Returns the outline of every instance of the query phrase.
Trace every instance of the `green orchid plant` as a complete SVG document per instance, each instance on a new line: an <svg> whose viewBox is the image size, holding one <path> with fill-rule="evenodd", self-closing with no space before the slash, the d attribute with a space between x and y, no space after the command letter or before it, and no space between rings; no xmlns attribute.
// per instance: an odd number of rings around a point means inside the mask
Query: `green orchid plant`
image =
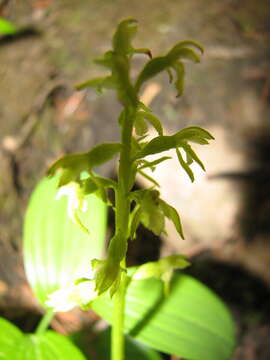
<svg viewBox="0 0 270 360"><path fill-rule="evenodd" d="M108 204L107 188L113 188L115 195L115 203L113 207L115 214L115 233L109 243L107 260L93 259L92 264L95 286L95 292L98 296L108 290L116 299L116 308L120 308L122 301L127 274L125 260L128 247L128 239L136 238L136 229L141 223L159 236L164 230L165 216L173 222L180 236L184 239L180 218L176 210L160 198L156 181L152 179L153 186L148 189L133 191L137 173L150 179L142 169L155 167L160 163L170 158L166 156L160 157L153 161L147 161L147 156L158 154L171 149L175 149L180 164L193 182L194 176L190 166L195 160L204 170L204 166L189 143L207 144L213 137L209 132L199 127L188 127L170 136L163 135L163 127L158 117L153 114L152 110L140 101L139 97L140 91L144 83L162 71L169 73L170 81L174 81L178 97L183 93L184 71L183 58L199 63L200 59L193 49L203 52L202 46L193 41L183 41L178 43L164 56L153 58L149 49L137 49L133 47L132 41L137 29L137 22L130 18L120 23L113 38L113 49L106 52L102 58L95 60L98 64L107 68L110 72L108 76L89 80L77 86L79 90L88 87L94 88L99 92L106 88L115 90L118 98L123 108L118 120L121 131L121 143L101 143L86 153L68 155L55 162L48 170L48 177L54 176L56 171L60 169L62 173L59 183L59 194L66 194L69 198L69 216L78 223L81 228L87 230L78 217L77 210L82 209L84 196L90 193L96 193ZM118 176L118 182L94 175L93 168L111 159L120 154ZM151 58L133 82L130 77L130 64L132 56L138 53L143 53ZM177 269L187 267L188 261L180 255L166 260L167 268ZM163 272L159 270L160 263L151 264L150 276L157 273L160 278L164 278ZM157 133L155 138L147 140L149 126L153 126ZM87 172L89 177L82 180L80 176L83 172ZM146 276L148 267L144 266L144 276ZM135 208L131 212L131 204L135 204ZM141 270L136 274L137 279ZM180 152L184 152L185 158ZM77 286L81 286L80 281Z"/></svg>
<svg viewBox="0 0 270 360"><path fill-rule="evenodd" d="M121 137L120 142L99 144L87 152L67 155L56 161L47 171L47 178L43 180L33 194L26 216L24 232L24 257L27 277L39 302L46 312L35 333L27 337L36 353L47 354L58 342L62 344L61 352L58 347L52 355L41 359L85 359L83 355L59 338L55 339L56 334L46 330L55 312L68 311L77 306L85 310L92 309L112 324L110 358L114 360L135 359L161 359L158 353L143 349L143 355L128 355L129 345L125 350L125 333L156 350L195 360L229 360L234 347L234 327L229 312L219 299L207 288L187 275L174 273L191 265L185 256L176 254L133 268L126 268L128 241L136 241L136 232L140 223L157 235L165 234L165 218L172 221L181 239L185 238L179 214L174 208L160 197L159 185L147 170L154 171L159 164L170 160L165 151L175 150L181 168L194 182L194 176L191 165L196 162L204 171L204 166L192 147L192 143L206 145L214 138L208 131L196 126L185 127L172 135L164 135L162 123L149 107L140 100L140 94L144 84L158 74L165 71L175 87L177 96L181 96L184 88L185 61L199 62L204 49L197 43L190 40L177 42L164 56L153 57L150 49L133 47L133 39L137 31L137 22L133 19L127 19L120 22L114 34L111 49L95 62L107 69L109 75L92 79L78 85L76 89L94 88L99 94L108 89L113 90L122 106L118 121ZM105 258L94 258L93 253L101 254L100 249L93 249L104 235L104 213L106 206L112 206L115 216L115 231L108 244ZM97 175L95 168L115 157L119 158L117 181ZM134 80L131 76L131 60L135 54L144 54L149 58ZM134 187L137 175L145 177L153 184L148 188L138 190ZM0 345L4 344L11 353L9 339L4 342L0 337ZM149 128L155 129L156 137L149 137ZM10 327L0 319L0 329ZM110 201L109 190L114 192L114 203ZM20 359L40 359L39 357L23 357L22 352ZM21 347L30 351L30 344Z"/></svg>
<svg viewBox="0 0 270 360"><path fill-rule="evenodd" d="M144 84L156 75L163 71L168 73L170 81L174 83L178 97L183 93L184 73L184 59L199 62L200 58L196 51L203 52L202 46L193 41L183 41L176 44L166 55L153 58L149 49L136 48L131 44L137 29L137 22L133 19L127 19L120 23L113 37L112 50L107 51L96 63L105 67L110 72L107 76L89 80L77 86L78 90L91 87L101 92L105 89L114 89L123 108L117 120L121 131L121 143L101 143L86 153L67 155L56 161L48 170L48 177L54 176L59 169L62 173L59 183L59 193L69 195L69 215L82 229L86 229L79 219L77 212L83 205L83 197L90 193L96 193L108 204L108 188L112 188L115 195L115 203L113 207L115 214L115 232L109 243L107 258L103 260L95 259L91 261L93 278L78 279L76 284L71 287L52 294L46 304L60 311L59 300L63 302L63 311L68 304L76 303L84 307L96 297L108 291L114 299L114 325L112 333L112 359L119 360L123 358L123 326L126 289L129 277L126 267L126 255L128 247L128 239L136 238L136 230L140 223L158 235L164 232L165 216L173 222L180 236L184 239L180 218L176 210L160 198L156 181L152 180L153 186L143 190L133 190L137 173L148 178L143 169L152 168L169 159L166 155L153 161L147 161L147 156L159 154L171 149L175 149L180 165L193 182L194 176L190 166L194 161L204 169L203 164L191 147L191 143L207 144L214 137L207 131L199 127L187 127L170 136L163 135L162 123L149 107L140 101L140 92ZM174 255L153 263L145 264L137 270L133 276L136 279L151 277L157 277L165 281L167 290L173 270L185 268L190 263L181 255ZM93 168L111 159L119 154L118 182L93 174ZM132 57L139 52L151 57L135 80L131 79L130 70ZM149 125L156 130L157 136L151 140L147 139ZM82 172L86 172L90 176L81 180ZM135 205L132 211L131 204Z"/></svg>

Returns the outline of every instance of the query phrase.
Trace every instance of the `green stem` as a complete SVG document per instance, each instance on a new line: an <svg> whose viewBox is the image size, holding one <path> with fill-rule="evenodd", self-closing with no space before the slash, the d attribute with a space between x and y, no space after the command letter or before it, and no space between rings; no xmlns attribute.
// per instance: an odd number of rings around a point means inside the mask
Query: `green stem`
<svg viewBox="0 0 270 360"><path fill-rule="evenodd" d="M114 297L113 323L111 337L112 346L111 349L112 353L111 360L125 360L125 343L124 330L125 308L125 298L126 292L127 276L125 272L122 273L121 282L119 288Z"/></svg>
<svg viewBox="0 0 270 360"><path fill-rule="evenodd" d="M118 182L118 187L116 193L116 216L115 241L118 244L111 242L109 249L109 255L120 262L121 269L126 269L125 257L126 255L128 236L128 224L130 213L130 206L129 193L133 182L132 177L131 145L133 121L133 117L136 109L131 110L126 109L125 116L122 126L122 140L123 148L120 155ZM114 296L113 321L112 327L111 344L112 360L124 360L125 356L124 317L125 319L125 298L128 278L124 270L121 275L120 285Z"/></svg>
<svg viewBox="0 0 270 360"><path fill-rule="evenodd" d="M40 335L44 333L47 329L49 326L51 321L54 316L54 313L51 311L49 311L44 314L39 323L35 332L36 335Z"/></svg>

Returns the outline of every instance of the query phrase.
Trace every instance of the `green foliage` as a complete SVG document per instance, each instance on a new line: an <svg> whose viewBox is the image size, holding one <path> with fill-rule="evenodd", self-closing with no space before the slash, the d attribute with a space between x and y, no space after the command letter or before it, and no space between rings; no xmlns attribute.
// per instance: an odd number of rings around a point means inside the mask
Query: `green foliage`
<svg viewBox="0 0 270 360"><path fill-rule="evenodd" d="M163 135L163 129L160 120L153 114L149 111L138 111L136 115L134 125L136 134L139 136L143 136L144 135L148 132L148 128L147 124L145 120L147 120L155 129L159 135Z"/></svg>
<svg viewBox="0 0 270 360"><path fill-rule="evenodd" d="M139 91L143 83L147 81L161 72L165 70L168 71L171 82L173 80L173 76L171 70L174 70L176 73L176 77L175 86L179 97L183 93L184 71L184 65L180 59L186 59L190 60L194 62L200 62L200 57L188 46L192 46L199 50L203 53L203 48L197 43L193 41L182 41L177 44L164 56L157 57L151 60L145 65L143 69L140 73L135 84L135 88Z"/></svg>
<svg viewBox="0 0 270 360"><path fill-rule="evenodd" d="M153 139L149 142L142 145L142 147L135 155L135 160L140 159L150 155L158 154L162 152L167 151L171 149L176 149L177 156L180 164L190 178L193 183L194 179L194 176L190 166L195 161L205 171L205 167L194 151L188 143L189 142L197 143L202 145L210 143L207 141L214 139L212 135L208 132L202 128L193 126L181 130L175 134L170 136L159 136ZM185 153L186 155L186 162L183 158L179 150L180 147Z"/></svg>
<svg viewBox="0 0 270 360"><path fill-rule="evenodd" d="M16 327L5 319L0 318L0 358L4 360L63 360L67 359L78 360L86 360L86 359L79 350L79 349L70 342L67 337L64 336L52 331L47 331L39 335L37 334L24 334Z"/></svg>
<svg viewBox="0 0 270 360"><path fill-rule="evenodd" d="M105 292L110 288L110 295L113 296L117 290L119 286L121 279L122 271L126 271L119 266L119 260L111 257L106 260L100 260L94 259L91 263L94 270L96 274L95 278L96 284L96 289L99 295ZM114 238L116 244L118 245L117 238ZM121 251L123 249L118 249Z"/></svg>
<svg viewBox="0 0 270 360"><path fill-rule="evenodd" d="M74 154L70 154L63 157L58 160L48 169L47 174L50 177L54 176L58 169L65 169L60 179L59 186L65 185L72 181L76 181L80 179L80 174L84 171L91 171L93 167L100 165L112 159L115 155L121 151L121 143L104 143L98 145L88 152L86 153Z"/></svg>
<svg viewBox="0 0 270 360"><path fill-rule="evenodd" d="M5 19L1 17L0 18L0 35L12 35L18 32L18 30L12 23Z"/></svg>
<svg viewBox="0 0 270 360"><path fill-rule="evenodd" d="M33 193L26 213L24 225L24 240L23 247L24 262L27 278L40 304L44 306L48 296L51 292L67 285L87 271L90 267L90 258L101 257L104 249L106 225L106 215L107 211L106 206L95 194L90 194L85 197L88 205L87 211L80 214L82 221L89 229L89 234L84 232L66 216L68 203L64 197L56 201L57 187L59 180L59 175L51 179L45 178L39 183Z"/></svg>
<svg viewBox="0 0 270 360"><path fill-rule="evenodd" d="M127 334L157 350L192 360L230 360L235 344L235 328L229 312L219 299L208 289L196 280L186 275L176 275L173 280L170 295L165 298L161 282L155 279L139 280L132 280L127 289L126 304L125 330ZM111 324L113 303L109 296L105 295L93 301L92 308Z"/></svg>
<svg viewBox="0 0 270 360"><path fill-rule="evenodd" d="M1 332L0 341L0 356L6 360L11 359L14 357L12 356L17 348L14 349L14 345L17 345L23 338L23 333L15 326L6 320L2 318L0 318L0 334Z"/></svg>
<svg viewBox="0 0 270 360"><path fill-rule="evenodd" d="M184 239L184 236L180 218L175 208L170 205L160 198L160 193L156 190L148 189L150 190L140 190L134 191L130 194L130 198L136 202L137 206L131 214L131 219L130 228L131 238L135 237L137 227L139 226L140 222L147 228L153 232L154 234L159 235L163 232L165 232L165 217L172 221L176 229L180 236Z"/></svg>
<svg viewBox="0 0 270 360"><path fill-rule="evenodd" d="M150 278L155 278L163 281L164 285L164 292L166 296L170 295L170 290L171 281L173 274L175 270L181 270L189 266L191 264L187 260L183 255L172 255L167 257L166 257L154 262L149 262L142 265L137 269L135 273L132 277L132 279L137 280L145 279Z"/></svg>

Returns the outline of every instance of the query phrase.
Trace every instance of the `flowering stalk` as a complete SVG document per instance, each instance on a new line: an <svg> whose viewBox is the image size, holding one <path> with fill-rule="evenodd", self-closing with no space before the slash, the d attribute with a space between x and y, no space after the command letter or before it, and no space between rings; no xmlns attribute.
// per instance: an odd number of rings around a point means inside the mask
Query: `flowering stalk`
<svg viewBox="0 0 270 360"><path fill-rule="evenodd" d="M114 297L114 304L113 317L111 337L111 360L124 360L125 348L124 334L125 302L126 291L128 282L128 278L125 272L123 272L119 288Z"/></svg>
<svg viewBox="0 0 270 360"><path fill-rule="evenodd" d="M108 188L112 188L115 194L115 232L109 243L106 260L93 259L91 263L94 277L81 279L64 290L60 289L50 296L47 305L57 311L66 310L78 304L86 308L95 297L107 292L114 300L112 332L112 360L124 360L124 327L125 297L128 284L131 278L127 275L126 258L129 237L134 240L138 226L142 224L157 235L165 231L165 217L172 221L180 237L184 238L180 217L176 210L160 198L157 181L143 171L149 168L152 172L159 163L169 160L168 156L159 157L162 152L172 149L176 151L180 166L194 182L194 176L191 166L195 161L204 171L204 166L189 143L207 144L213 138L211 134L202 128L193 126L185 128L170 136L163 135L163 128L160 120L150 109L139 100L139 93L144 83L162 71L166 71L176 87L178 97L183 93L184 73L183 59L199 62L200 58L194 50L203 51L200 45L190 40L178 42L166 55L153 58L149 49L133 47L132 41L137 29L137 23L133 18L121 21L113 37L112 50L107 51L102 58L95 61L109 70L109 76L92 79L77 86L79 90L88 87L94 87L99 93L104 89L114 89L123 108L118 120L121 131L121 142L100 144L85 153L67 155L55 162L48 170L48 175L53 176L58 169L62 170L59 185L59 196L64 195L70 196L68 213L72 221L77 223L83 231L89 231L80 220L79 214L84 208L84 196L93 192L109 205ZM155 262L144 264L133 275L134 280L155 277L163 281L166 295L169 291L169 284L174 270L189 266L187 261L182 255L173 255ZM91 169L104 163L116 155L120 155L117 182L96 175ZM131 57L137 53L143 53L151 57L134 81L130 78ZM142 190L133 190L136 174L144 176L153 183L152 187ZM149 125L156 130L157 136L151 140L147 139ZM158 155L152 162L145 159L150 155ZM83 172L88 173L88 177L82 176ZM59 298L66 298L63 304ZM89 292L85 295L84 290L88 288Z"/></svg>

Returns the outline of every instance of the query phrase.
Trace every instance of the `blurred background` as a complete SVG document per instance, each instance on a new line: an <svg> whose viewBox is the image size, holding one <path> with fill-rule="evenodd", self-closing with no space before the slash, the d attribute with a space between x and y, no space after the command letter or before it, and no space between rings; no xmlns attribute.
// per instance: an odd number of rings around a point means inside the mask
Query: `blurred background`
<svg viewBox="0 0 270 360"><path fill-rule="evenodd" d="M194 39L206 48L201 65L187 64L185 91L181 98L176 98L175 91L164 74L149 82L143 90L142 98L164 122L167 135L185 126L197 125L207 128L217 139L209 146L196 149L206 166L206 174L194 167L196 182L191 184L174 159L159 167L154 174L161 185L161 196L180 210L187 240L181 241L168 223L168 237L159 239L140 228L137 244L132 244L129 254L130 265L177 252L190 256L193 264L189 271L217 292L229 306L236 320L239 341L233 360L265 360L270 358L270 116L270 0L223 0L180 0L145 0L141 2L133 0L83 0L0 0L0 16L9 20L22 31L12 36L0 36L0 261L0 315L10 319L27 331L31 331L40 315L40 311L26 282L21 257L22 235L22 222L29 197L37 181L44 176L47 166L54 160L65 153L86 151L100 141L114 141L118 139L116 120L120 107L111 92L99 97L92 91L75 92L73 85L104 72L90 61L110 48L111 37L118 21L126 17L138 19L139 29L135 44L139 47L150 47L154 55L166 52L175 42L185 39ZM75 312L59 315L53 323L54 328L64 334L79 329L95 320L94 314ZM101 174L115 177L114 163L99 168ZM145 57L137 56L134 60L134 74L145 63ZM147 185L143 179L138 179L138 188Z"/></svg>

